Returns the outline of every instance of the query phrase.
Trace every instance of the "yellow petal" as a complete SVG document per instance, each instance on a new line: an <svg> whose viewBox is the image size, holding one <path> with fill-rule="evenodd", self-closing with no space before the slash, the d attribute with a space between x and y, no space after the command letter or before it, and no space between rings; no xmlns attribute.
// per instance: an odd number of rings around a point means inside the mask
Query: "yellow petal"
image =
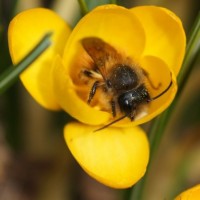
<svg viewBox="0 0 200 200"><path fill-rule="evenodd" d="M22 81L26 88L35 99L43 106L49 109L55 110L60 108L55 98L52 88L52 77L51 73L52 67L52 63L54 59L56 54L62 54L65 44L70 33L70 29L64 20L60 18L57 14L50 10L41 8L37 8L35 9L27 10L17 15L11 22L9 28L9 32L8 36L9 40L9 48L13 63L19 62L40 40L47 32L53 32L52 41L51 47L46 50L24 73L22 73L20 77Z"/></svg>
<svg viewBox="0 0 200 200"><path fill-rule="evenodd" d="M139 6L141 7L136 7L129 10L136 16L137 16L144 28L146 37L146 45L144 50L143 55L150 55L158 57L164 61L175 73L177 75L180 69L184 55L185 51L186 42L185 33L181 22L179 18L173 13L167 9L154 6Z"/></svg>
<svg viewBox="0 0 200 200"><path fill-rule="evenodd" d="M78 123L71 123L65 126L64 133L65 139L70 150L75 158L85 171L94 178L100 182L108 186L116 188L125 188L130 187L136 183L145 173L149 157L149 148L148 141L145 134L142 129L138 127L126 128L107 128L100 131L94 132L98 127L94 127L85 125Z"/></svg>
<svg viewBox="0 0 200 200"><path fill-rule="evenodd" d="M67 70L72 70L76 66L75 63L77 59L81 59L80 56L80 50L81 46L80 44L80 40L86 37L98 37L102 39L112 45L123 53L131 57L136 58L140 56L144 49L145 41L145 37L143 28L138 19L127 9L123 7L115 5L103 5L105 6L100 6L95 9L81 19L72 32L66 46L63 57L65 65L70 69Z"/></svg>
<svg viewBox="0 0 200 200"><path fill-rule="evenodd" d="M176 197L175 200L199 200L200 198L200 184L197 185L185 191Z"/></svg>

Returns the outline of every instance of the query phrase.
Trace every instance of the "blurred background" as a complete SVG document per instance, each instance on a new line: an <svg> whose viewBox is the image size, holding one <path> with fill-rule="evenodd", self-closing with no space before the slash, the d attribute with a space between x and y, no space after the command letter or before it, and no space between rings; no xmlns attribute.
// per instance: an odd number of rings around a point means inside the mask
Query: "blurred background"
<svg viewBox="0 0 200 200"><path fill-rule="evenodd" d="M46 110L35 102L24 88L19 80L10 89L0 96L0 200L125 200L130 190L115 190L107 187L97 182L88 176L78 165L70 153L64 141L63 134L63 128L69 119L69 116L63 112L53 112ZM200 182L200 77L200 58L198 57L194 62L195 65L184 92L167 129L152 166L145 193L145 200L169 200L176 196L179 192ZM55 11L61 16L73 27L82 15L77 0L0 0L0 74L12 63L9 54L7 40L7 30L10 20L18 13L29 8L40 7L46 7ZM119 0L118 4L128 7L144 5L158 5L168 8L177 14L181 19L188 36L200 8L198 0ZM107 0L96 0L98 1L87 0L91 9L99 4L107 3Z"/></svg>

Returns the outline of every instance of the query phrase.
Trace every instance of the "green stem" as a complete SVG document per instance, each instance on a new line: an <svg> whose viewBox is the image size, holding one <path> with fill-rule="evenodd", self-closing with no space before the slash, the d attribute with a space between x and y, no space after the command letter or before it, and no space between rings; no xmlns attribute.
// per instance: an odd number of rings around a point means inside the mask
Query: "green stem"
<svg viewBox="0 0 200 200"><path fill-rule="evenodd" d="M187 46L186 53L183 64L182 68L177 79L179 87L179 91L181 90L182 92L182 89L185 85L186 83L185 78L188 78L192 70L193 61L194 62L196 57L199 52L200 46L200 11L199 13L196 20L195 24L191 32L191 36L190 34L189 39Z"/></svg>
<svg viewBox="0 0 200 200"><path fill-rule="evenodd" d="M150 159L147 171L144 177L143 178L134 188L129 199L132 200L142 200L143 198L144 193L147 179L148 178L149 170L150 169L156 152L158 148L162 138L163 138L164 132L167 126L171 116L180 97L190 75L194 65L193 65L199 53L200 49L200 14L199 14L195 23L194 28L193 28L187 45L186 52L182 67L178 77L177 80L179 86L179 90L178 91L175 99L169 108L158 117L154 120L150 130L148 134L151 137L149 138L150 144Z"/></svg>
<svg viewBox="0 0 200 200"><path fill-rule="evenodd" d="M0 94L1 94L9 88L17 79L20 74L31 64L49 47L51 43L49 37L53 34L51 33L47 33L35 47L25 58L16 65L15 66L11 66L4 72L0 75Z"/></svg>
<svg viewBox="0 0 200 200"><path fill-rule="evenodd" d="M85 1L83 0L78 0L79 4L81 9L82 15L86 15L89 11L89 9Z"/></svg>

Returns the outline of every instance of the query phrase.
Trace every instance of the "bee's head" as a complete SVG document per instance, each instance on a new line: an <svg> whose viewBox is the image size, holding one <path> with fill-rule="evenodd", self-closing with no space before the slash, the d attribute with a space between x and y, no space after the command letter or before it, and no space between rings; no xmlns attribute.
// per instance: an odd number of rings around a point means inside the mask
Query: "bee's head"
<svg viewBox="0 0 200 200"><path fill-rule="evenodd" d="M126 114L131 120L131 121L135 119L134 118L136 113L136 108L141 104L149 102L151 100L150 97L150 96L145 86L144 85L140 85L138 88L131 90L127 92L121 94L118 98L118 103L122 113Z"/></svg>

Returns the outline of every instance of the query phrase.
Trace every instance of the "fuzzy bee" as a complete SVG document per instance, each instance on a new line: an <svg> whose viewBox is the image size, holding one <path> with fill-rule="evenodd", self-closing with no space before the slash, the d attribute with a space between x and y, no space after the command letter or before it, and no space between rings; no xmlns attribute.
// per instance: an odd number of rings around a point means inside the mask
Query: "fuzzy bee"
<svg viewBox="0 0 200 200"><path fill-rule="evenodd" d="M92 69L88 68L83 69L83 74L87 77L93 81L93 83L89 93L87 101L89 105L93 99L95 95L97 90L101 88L104 93L109 97L108 103L110 104L110 110L114 118L116 115L118 109L123 115L110 123L97 130L103 129L121 120L127 116L132 122L138 113L142 105L145 105L163 95L172 86L172 80L167 88L155 97L151 97L147 88L145 84L144 80L147 80L152 88L157 89L160 87L160 83L158 86L154 86L149 77L148 73L140 67L134 64L129 58L125 58L112 46L101 39L96 37L89 37L81 40L82 45L84 49L93 61L93 65Z"/></svg>

